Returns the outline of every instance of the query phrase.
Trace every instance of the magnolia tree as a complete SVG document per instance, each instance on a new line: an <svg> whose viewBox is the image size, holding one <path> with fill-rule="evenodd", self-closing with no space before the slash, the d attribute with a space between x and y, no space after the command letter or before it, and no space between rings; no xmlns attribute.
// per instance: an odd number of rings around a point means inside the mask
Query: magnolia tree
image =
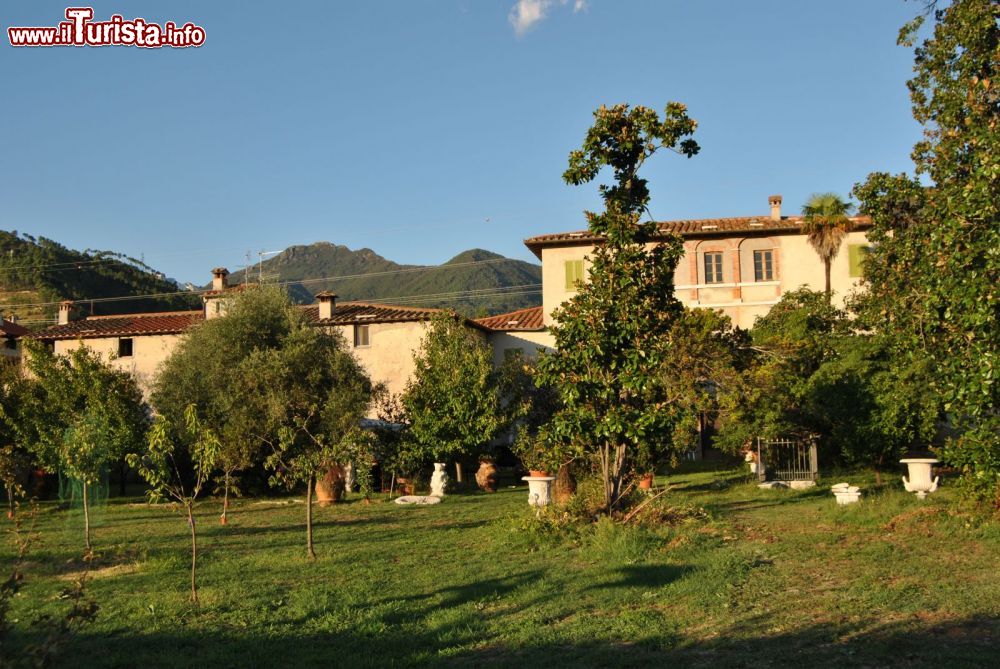
<svg viewBox="0 0 1000 669"><path fill-rule="evenodd" d="M214 430L200 422L195 405L191 404L186 411L183 426L171 426L166 418L158 417L150 431L147 447L141 454L129 454L128 461L150 485L148 494L152 502L168 499L180 503L184 508L190 532L191 546L190 598L193 603L198 603L196 578L197 560L197 541L194 505L213 472L222 449L220 439ZM179 431L183 434L185 448L181 451L174 436ZM183 476L180 472L185 469L188 462L192 471L190 476Z"/></svg>
<svg viewBox="0 0 1000 669"><path fill-rule="evenodd" d="M493 368L493 350L480 334L466 327L455 314L442 313L431 322L418 351L414 354L415 370L401 399L409 425L410 441L425 457L432 457L437 461L473 454L487 446L505 423L502 411L496 373Z"/></svg>
<svg viewBox="0 0 1000 669"><path fill-rule="evenodd" d="M110 466L138 449L143 441L148 424L148 412L140 391L131 374L113 367L97 354L82 345L66 355L56 355L43 346L32 342L26 342L27 364L37 386L22 414L32 425L34 440L30 445L40 463L81 483L86 551L91 551L90 522L90 491L101 479Z"/></svg>
<svg viewBox="0 0 1000 669"><path fill-rule="evenodd" d="M662 241L655 222L639 222L648 211L649 193L646 180L638 176L640 167L661 148L689 157L698 153L698 144L691 138L697 123L688 117L684 104L669 103L662 118L653 109L623 105L599 108L581 149L571 153L564 180L575 185L593 181L604 167L612 168L615 184L600 186L606 209L601 213L587 213L589 230L603 239L590 256L589 280L578 287L578 292L555 312L552 330L557 350L543 354L539 362L539 379L557 388L561 406L543 433L553 448L597 456L604 484L606 510L611 512L619 505L625 479L640 449L669 449L669 437L675 422L671 411L666 409L662 384L657 382L668 345L667 335L683 309L673 292L673 272L683 250L679 238Z"/></svg>
<svg viewBox="0 0 1000 669"><path fill-rule="evenodd" d="M955 0L946 5L928 2L927 13L903 28L899 41L909 46L915 42L920 28L930 18L929 35L917 46L913 77L909 83L914 118L925 127L924 138L916 144L912 155L918 176L873 173L853 190L863 214L871 216L874 228L867 235L873 246L864 266L867 299L861 313L862 323L884 339L898 365L908 368L929 359L934 372L923 392L934 396L954 433L940 452L944 459L959 469L973 497L1000 507L1000 373L1000 312L997 308L1000 283L1000 137L1000 74L998 9L995 0Z"/></svg>
<svg viewBox="0 0 1000 669"><path fill-rule="evenodd" d="M338 463L353 462L358 465L363 492L370 477L372 438L359 427L371 401L372 385L367 374L346 347L343 337L336 333L323 333L306 324L297 312L286 310L290 330L277 347L255 351L241 367L243 382L251 391L251 406L269 426L265 433L272 450L265 463L273 472L272 483L290 488L304 483L306 487L306 545L308 558L314 559L312 500L317 473Z"/></svg>

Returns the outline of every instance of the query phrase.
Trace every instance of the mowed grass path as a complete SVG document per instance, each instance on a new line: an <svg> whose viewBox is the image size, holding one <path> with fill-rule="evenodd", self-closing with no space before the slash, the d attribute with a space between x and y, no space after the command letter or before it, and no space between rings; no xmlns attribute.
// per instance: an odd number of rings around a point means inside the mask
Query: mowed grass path
<svg viewBox="0 0 1000 669"><path fill-rule="evenodd" d="M437 507L405 508L380 500L369 506L357 501L316 510L317 562L305 559L302 503L294 500L238 500L225 527L218 525L216 503L200 505L200 607L187 603L188 536L185 519L168 508L122 503L108 505L93 535L99 557L89 577L88 594L101 606L97 621L65 647L58 665L96 667L271 667L518 666L575 667L606 666L785 667L819 663L843 666L999 666L1000 658L1000 526L963 515L954 505L954 491L946 487L922 503L893 483L851 507L836 507L826 487L805 492L759 490L740 472L684 472L657 479L674 487L665 497L687 511L670 528L622 530L605 524L560 528L532 521L524 489L454 495ZM13 606L20 628L40 613L66 610L56 594L82 569L79 515L42 504L38 525L41 537L26 566L27 584Z"/></svg>

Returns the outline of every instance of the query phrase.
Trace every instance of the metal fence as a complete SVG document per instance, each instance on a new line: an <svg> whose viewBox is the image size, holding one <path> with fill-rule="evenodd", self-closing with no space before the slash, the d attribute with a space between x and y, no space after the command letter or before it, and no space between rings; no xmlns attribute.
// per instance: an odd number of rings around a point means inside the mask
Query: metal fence
<svg viewBox="0 0 1000 669"><path fill-rule="evenodd" d="M771 439L757 438L757 477L759 481L814 481L818 475L818 467L817 448L814 440L800 439Z"/></svg>

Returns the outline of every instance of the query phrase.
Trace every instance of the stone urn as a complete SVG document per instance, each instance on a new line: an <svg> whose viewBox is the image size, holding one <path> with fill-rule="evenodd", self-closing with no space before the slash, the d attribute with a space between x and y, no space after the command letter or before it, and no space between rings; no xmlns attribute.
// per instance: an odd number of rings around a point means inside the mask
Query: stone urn
<svg viewBox="0 0 1000 669"><path fill-rule="evenodd" d="M315 493L318 503L322 506L328 506L333 503L338 502L342 500L345 492L344 475L342 467L338 465L331 465L327 470L323 477L317 479L315 486Z"/></svg>
<svg viewBox="0 0 1000 669"><path fill-rule="evenodd" d="M536 507L541 507L548 506L551 502L551 495L552 483L556 477L548 476L527 476L521 478L528 483L529 490L528 501L529 505Z"/></svg>
<svg viewBox="0 0 1000 669"><path fill-rule="evenodd" d="M489 460L482 460L475 476L476 482L479 488L488 493L495 493L498 489L498 473L495 464Z"/></svg>
<svg viewBox="0 0 1000 669"><path fill-rule="evenodd" d="M449 481L449 478L445 470L446 463L434 463L434 471L430 480L430 496L437 497L443 497L446 493L446 488Z"/></svg>
<svg viewBox="0 0 1000 669"><path fill-rule="evenodd" d="M931 478L932 466L940 461L934 458L907 458L899 461L908 466L909 481L906 476L902 477L905 490L909 492L914 492L919 499L925 499L928 493L936 491L938 487L939 477Z"/></svg>
<svg viewBox="0 0 1000 669"><path fill-rule="evenodd" d="M860 488L856 486L852 486L846 482L839 483L831 487L831 491L834 495L838 505L845 505L855 503L859 501L861 496Z"/></svg>

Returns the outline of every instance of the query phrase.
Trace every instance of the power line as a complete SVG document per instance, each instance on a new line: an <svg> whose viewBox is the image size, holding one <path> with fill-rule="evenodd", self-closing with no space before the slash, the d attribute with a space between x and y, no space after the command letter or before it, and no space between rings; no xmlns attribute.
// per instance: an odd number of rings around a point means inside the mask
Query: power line
<svg viewBox="0 0 1000 669"><path fill-rule="evenodd" d="M486 260L447 264L443 265L406 268L385 271L286 281L275 284L281 286L314 284L340 280L401 274L492 264L504 262L524 262L513 258L496 258ZM77 298L75 302L95 304L145 299L159 299L187 295L200 295L212 291L212 289L201 289L192 291L181 291L101 298ZM62 301L51 302L12 304L0 305L0 308L19 307L17 308L54 306L59 305Z"/></svg>

